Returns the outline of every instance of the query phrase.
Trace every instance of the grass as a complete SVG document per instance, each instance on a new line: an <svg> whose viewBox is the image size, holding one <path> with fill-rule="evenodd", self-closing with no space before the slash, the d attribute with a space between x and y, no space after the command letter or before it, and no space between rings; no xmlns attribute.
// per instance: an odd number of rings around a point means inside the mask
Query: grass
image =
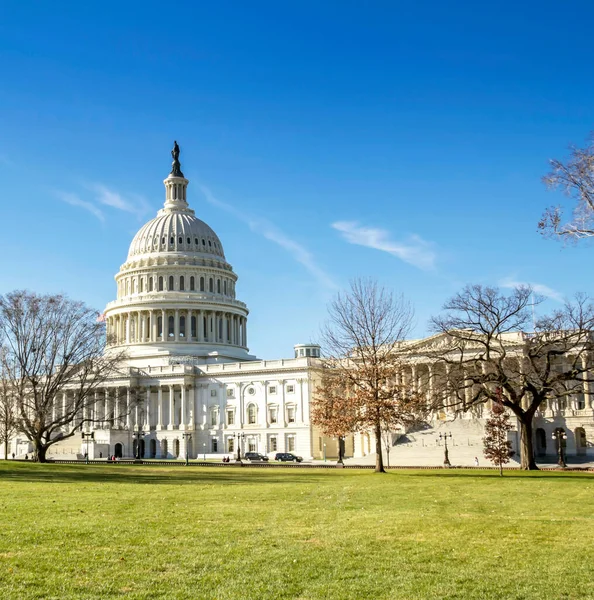
<svg viewBox="0 0 594 600"><path fill-rule="evenodd" d="M382 475L352 470L201 468L106 465L43 465L7 462L0 465L0 598L18 599L39 598L214 598L218 599L311 598L461 599L594 598L591 566L594 562L594 477L584 473L508 473L502 478L488 471L400 471Z"/></svg>

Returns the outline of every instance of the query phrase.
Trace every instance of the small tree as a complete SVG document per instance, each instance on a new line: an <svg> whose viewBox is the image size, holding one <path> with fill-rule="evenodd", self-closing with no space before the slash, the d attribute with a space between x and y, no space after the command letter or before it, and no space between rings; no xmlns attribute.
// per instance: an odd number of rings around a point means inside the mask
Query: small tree
<svg viewBox="0 0 594 600"><path fill-rule="evenodd" d="M0 297L0 342L6 350L2 356L4 375L9 385L9 392L15 403L19 429L33 444L37 460L45 462L48 448L62 439L75 435L85 423L93 421L94 394L116 370L124 355L113 351L105 353L105 326L96 312L80 302L75 302L62 295L39 295L26 291L16 291Z"/></svg>
<svg viewBox="0 0 594 600"><path fill-rule="evenodd" d="M329 319L322 333L322 343L325 352L320 387L315 396L312 421L324 430L374 432L376 447L376 472L385 472L382 445L382 431L415 422L424 408L424 404L409 383L402 376L405 358L397 350L410 329L413 313L411 306L401 298L397 298L371 280L356 280L351 283L349 292L339 294L329 305Z"/></svg>
<svg viewBox="0 0 594 600"><path fill-rule="evenodd" d="M564 220L561 206L550 207L546 210L538 224L538 228L544 235L552 236L570 241L576 241L594 236L594 135L591 135L586 148L571 147L570 158L565 162L557 160L550 160L551 171L542 179L549 189L560 189L575 202L570 220Z"/></svg>
<svg viewBox="0 0 594 600"><path fill-rule="evenodd" d="M499 401L494 401L492 405L491 416L486 422L485 427L485 431L486 435L483 439L484 451L484 457L500 467L500 475L503 475L503 465L508 463L513 454L511 442L507 439L507 434L513 427L503 404Z"/></svg>

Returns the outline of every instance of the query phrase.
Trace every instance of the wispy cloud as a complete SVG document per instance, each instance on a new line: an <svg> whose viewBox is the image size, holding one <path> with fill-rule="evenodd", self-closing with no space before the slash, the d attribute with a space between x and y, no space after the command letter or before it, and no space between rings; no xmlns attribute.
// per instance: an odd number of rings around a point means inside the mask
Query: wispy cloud
<svg viewBox="0 0 594 600"><path fill-rule="evenodd" d="M509 278L505 278L499 282L500 287L507 288L515 288L521 286L530 286L534 291L536 293L556 301L563 303L564 299L561 293L543 284L533 282L519 281Z"/></svg>
<svg viewBox="0 0 594 600"><path fill-rule="evenodd" d="M299 243L287 235L272 223L265 219L253 217L243 213L232 206L216 198L208 188L204 186L200 186L208 202L214 206L225 211L247 224L252 231L261 235L267 239L281 247L285 250L325 287L334 290L339 288L333 280L317 263L314 256L304 247Z"/></svg>
<svg viewBox="0 0 594 600"><path fill-rule="evenodd" d="M102 222L105 222L105 217L102 211L94 204L90 202L81 199L80 197L73 193L57 191L56 194L62 201L70 205L82 208L89 212Z"/></svg>
<svg viewBox="0 0 594 600"><path fill-rule="evenodd" d="M343 238L349 243L363 246L386 252L420 269L427 270L434 268L436 256L431 243L424 240L419 235L412 235L405 241L400 242L391 240L389 232L385 230L377 228L362 226L357 222L347 221L339 221L331 224L333 228L341 233Z"/></svg>
<svg viewBox="0 0 594 600"><path fill-rule="evenodd" d="M99 183L93 183L85 186L95 194L95 200L100 204L142 217L147 211L149 206L145 199L136 194L127 196L112 190L103 184Z"/></svg>

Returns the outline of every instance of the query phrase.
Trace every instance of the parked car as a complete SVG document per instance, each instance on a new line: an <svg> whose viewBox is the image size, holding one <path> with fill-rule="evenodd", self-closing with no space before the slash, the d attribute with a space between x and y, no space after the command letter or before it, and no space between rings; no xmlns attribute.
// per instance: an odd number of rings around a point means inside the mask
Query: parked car
<svg viewBox="0 0 594 600"><path fill-rule="evenodd" d="M278 453L274 456L276 461L285 462L297 462L299 463L303 461L303 459L301 456L297 456L291 453Z"/></svg>
<svg viewBox="0 0 594 600"><path fill-rule="evenodd" d="M244 456L247 460L254 461L262 461L266 462L269 461L269 457L259 453L255 452L246 452Z"/></svg>

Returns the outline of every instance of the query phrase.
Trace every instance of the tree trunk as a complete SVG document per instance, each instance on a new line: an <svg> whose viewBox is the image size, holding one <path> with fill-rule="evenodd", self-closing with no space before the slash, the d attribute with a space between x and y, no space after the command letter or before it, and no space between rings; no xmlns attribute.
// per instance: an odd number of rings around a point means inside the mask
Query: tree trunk
<svg viewBox="0 0 594 600"><path fill-rule="evenodd" d="M376 448L376 462L375 473L385 473L383 461L382 448L381 427L378 423L375 428Z"/></svg>
<svg viewBox="0 0 594 600"><path fill-rule="evenodd" d="M500 476L503 476L503 463L501 459L500 458L499 463Z"/></svg>
<svg viewBox="0 0 594 600"><path fill-rule="evenodd" d="M5 460L8 460L8 438L7 436L4 442L4 446Z"/></svg>
<svg viewBox="0 0 594 600"><path fill-rule="evenodd" d="M43 444L41 440L34 440L35 458L38 462L43 463L47 462L46 457L47 447Z"/></svg>
<svg viewBox="0 0 594 600"><path fill-rule="evenodd" d="M523 415L522 417L518 417L520 424L520 437L521 469L526 470L538 470L535 460L534 455L533 443L532 416Z"/></svg>

